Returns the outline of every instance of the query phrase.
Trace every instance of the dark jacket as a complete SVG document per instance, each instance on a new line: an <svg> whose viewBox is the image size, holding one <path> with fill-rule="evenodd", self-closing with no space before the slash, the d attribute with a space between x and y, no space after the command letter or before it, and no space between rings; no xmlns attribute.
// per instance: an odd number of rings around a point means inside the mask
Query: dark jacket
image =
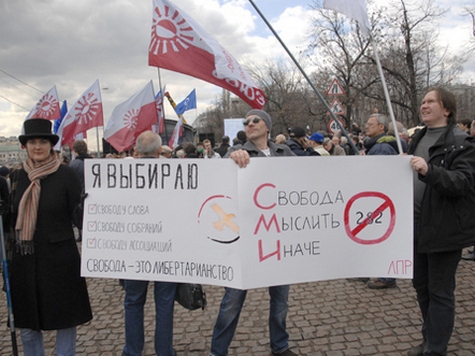
<svg viewBox="0 0 475 356"><path fill-rule="evenodd" d="M383 133L375 137L367 140L366 140L364 144L366 151L366 155L395 155L399 154L399 150L397 144L396 137L387 135ZM407 143L403 140L401 140L401 145L403 149L403 152L407 152Z"/></svg>
<svg viewBox="0 0 475 356"><path fill-rule="evenodd" d="M216 152L222 157L224 157L229 149L230 147L230 145L228 144L222 143L219 147L215 149L215 153Z"/></svg>
<svg viewBox="0 0 475 356"><path fill-rule="evenodd" d="M76 173L78 177L81 184L82 190L83 193L85 191L85 187L84 166L84 159L87 159L92 157L88 155L80 155L70 162L69 165Z"/></svg>
<svg viewBox="0 0 475 356"><path fill-rule="evenodd" d="M290 148L295 155L300 156L320 156L320 154L311 147L309 147L306 149L299 143L293 139L290 139L286 141L286 145Z"/></svg>
<svg viewBox="0 0 475 356"><path fill-rule="evenodd" d="M459 250L475 244L475 220L472 215L475 208L475 140L453 125L449 125L438 140L429 150L429 169L426 176L419 175L418 178L426 184L421 204L421 212L417 242L417 251L421 253L430 253ZM426 127L416 134L411 143L408 153L413 154L416 147L427 130Z"/></svg>
<svg viewBox="0 0 475 356"><path fill-rule="evenodd" d="M37 330L53 330L73 327L84 323L92 319L92 314L85 279L80 276L80 257L72 226L72 217L74 209L79 204L81 189L79 181L74 171L66 166L60 165L57 171L41 180L41 188L36 229L34 236L34 254L22 255L14 247L10 272L11 276L10 280L15 326ZM20 199L31 182L22 168L18 173L14 191L12 191L13 215L13 223L16 219Z"/></svg>
<svg viewBox="0 0 475 356"><path fill-rule="evenodd" d="M230 154L234 151L241 149L245 150L249 153L250 157L266 157L266 155L259 150L251 141L245 141L247 142L243 145L234 146L230 148L224 158L228 158ZM295 156L288 146L281 144L276 144L268 140L268 145L272 156Z"/></svg>
<svg viewBox="0 0 475 356"><path fill-rule="evenodd" d="M8 233L10 229L10 206L9 204L10 200L10 196L7 179L1 176L0 177L0 198L1 202L0 211L2 218L3 228L5 233ZM3 250L0 248L0 252Z"/></svg>

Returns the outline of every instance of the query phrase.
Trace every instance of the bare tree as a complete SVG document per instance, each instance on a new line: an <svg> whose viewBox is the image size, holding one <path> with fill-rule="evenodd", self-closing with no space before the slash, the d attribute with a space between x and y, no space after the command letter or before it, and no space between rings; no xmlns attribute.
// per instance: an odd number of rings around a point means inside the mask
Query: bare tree
<svg viewBox="0 0 475 356"><path fill-rule="evenodd" d="M401 120L411 124L417 124L419 120L419 97L423 89L431 85L446 83L454 78L443 75L449 72L446 57L446 52L440 53L434 44L437 32L433 25L434 20L442 16L445 12L434 6L432 0L425 0L416 4L410 0L399 0L398 4L394 3L389 17L384 20L383 25L392 26L394 33L392 40L380 44L385 51L385 58L384 69L392 86L400 86L402 90L400 94L394 98L395 102L403 108L408 113Z"/></svg>
<svg viewBox="0 0 475 356"><path fill-rule="evenodd" d="M369 40L362 36L354 22L351 22L353 26L348 26L349 22L344 16L339 15L335 12L330 12L321 8L321 1L315 1L311 7L315 12L316 15L313 19L313 30L310 36L313 40L311 47L315 59L315 63L321 67L314 76L321 78L328 77L326 85L330 85L331 77L334 76L339 80L345 92L345 96L341 98L342 103L346 109L346 115L349 119L358 120L353 113L361 111L358 102L361 102L361 96L369 85L371 85L371 79L376 80L372 75L368 76L367 69L362 67L369 44Z"/></svg>
<svg viewBox="0 0 475 356"><path fill-rule="evenodd" d="M198 134L205 134L208 136L214 135L217 143L224 134L224 120L231 118L239 118L244 116L246 112L250 110L250 106L240 99L231 96L229 91L223 89L221 96L215 100L214 105L209 108L203 113L196 118L194 125L197 130Z"/></svg>
<svg viewBox="0 0 475 356"><path fill-rule="evenodd" d="M394 0L385 8L372 6L373 11L370 17L372 28L372 37L377 46L396 118L407 125L413 125L419 123L419 97L425 87L451 83L461 71L461 64L467 59L460 57L450 57L447 52L436 46L437 31L434 27L434 20L442 16L445 12L434 5L432 0ZM369 45L369 40L361 36L355 23L335 13L329 13L321 8L321 1L316 0L314 8L317 16L314 22L314 46L327 60L322 70L331 71L341 80L347 94L345 100L349 117L361 124L363 118L372 111L388 112L372 49Z"/></svg>
<svg viewBox="0 0 475 356"><path fill-rule="evenodd" d="M472 22L472 33L475 38L475 6L468 6L464 8L464 9L468 15L470 15Z"/></svg>
<svg viewBox="0 0 475 356"><path fill-rule="evenodd" d="M316 94L311 91L301 72L295 66L290 60L286 60L274 61L268 60L265 65L258 69L249 67L248 71L257 81L262 90L264 90L267 100L265 108L274 119L272 136L282 133L286 133L289 128L293 126L300 126L307 130L311 133L321 129L322 124L321 119L323 110L323 106L316 97ZM301 64L302 67L306 66Z"/></svg>
<svg viewBox="0 0 475 356"><path fill-rule="evenodd" d="M434 23L446 12L433 4L433 0L389 0L387 7L377 7L369 1L372 37L376 44L385 76L393 109L397 119L407 126L419 124L419 113L420 97L427 86L454 84L463 64L475 49L475 33L472 47L463 55L458 57L451 56L447 49L436 46L438 33ZM321 93L325 93L333 78L337 77L345 92L345 97L338 97L346 110L345 120L349 128L354 122L361 127L373 111L388 112L387 106L370 41L360 33L357 23L339 14L322 9L322 0L315 0L311 7L314 11L313 26L310 36L312 43L301 62L309 61L318 68L309 75ZM268 60L260 69L249 65L246 68L264 91L267 98L265 109L274 118L273 136L281 132L286 133L288 128L296 125L308 128L309 132L325 129L330 118L327 114L326 109L292 62ZM242 117L250 107L237 99L229 99L229 95L224 95L214 106L198 118L203 130L212 131L218 136L223 134L223 119L229 117ZM465 8L475 29L475 8L470 6ZM472 92L463 87L464 99ZM463 107L470 111L470 99L465 100L468 104Z"/></svg>

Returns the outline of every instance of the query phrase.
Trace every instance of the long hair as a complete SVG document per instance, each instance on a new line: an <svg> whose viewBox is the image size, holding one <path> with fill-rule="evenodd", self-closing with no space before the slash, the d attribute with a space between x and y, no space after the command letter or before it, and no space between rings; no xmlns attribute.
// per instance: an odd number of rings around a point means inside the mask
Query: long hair
<svg viewBox="0 0 475 356"><path fill-rule="evenodd" d="M439 100L442 104L443 107L449 111L448 121L447 124L456 124L457 108L456 99L453 93L442 87L430 87L425 91L424 95L432 91L436 92Z"/></svg>

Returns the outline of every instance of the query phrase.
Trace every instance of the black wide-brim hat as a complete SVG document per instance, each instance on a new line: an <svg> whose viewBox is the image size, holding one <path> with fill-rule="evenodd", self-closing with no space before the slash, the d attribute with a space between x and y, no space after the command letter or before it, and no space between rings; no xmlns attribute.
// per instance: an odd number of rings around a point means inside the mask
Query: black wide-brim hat
<svg viewBox="0 0 475 356"><path fill-rule="evenodd" d="M44 138L49 139L53 146L59 141L59 137L51 132L52 126L51 121L45 119L37 118L33 118L25 121L24 124L24 133L18 137L20 142L24 147L29 139L38 138Z"/></svg>

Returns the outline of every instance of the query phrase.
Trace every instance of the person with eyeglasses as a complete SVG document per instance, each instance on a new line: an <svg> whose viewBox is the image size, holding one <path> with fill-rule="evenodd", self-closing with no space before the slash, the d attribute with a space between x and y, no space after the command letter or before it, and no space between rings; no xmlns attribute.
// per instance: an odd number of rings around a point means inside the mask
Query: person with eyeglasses
<svg viewBox="0 0 475 356"><path fill-rule="evenodd" d="M464 248L475 245L475 222L471 214L475 205L475 139L456 127L457 102L454 94L443 87L433 87L426 90L420 106L420 117L426 126L413 137L407 153L412 156L410 163L414 173L414 242L413 283L423 322L421 330L422 342L409 351L407 355L447 355L449 342L454 328L456 309L455 293L457 268Z"/></svg>
<svg viewBox="0 0 475 356"><path fill-rule="evenodd" d="M254 109L248 112L243 123L248 140L242 145L231 147L224 158L230 158L243 169L251 162L250 158L261 157L295 156L288 146L274 143L269 140L269 134L272 128L272 119L266 111ZM226 356L236 330L242 308L248 291L229 288L225 288L225 293L223 297L215 326L213 331L210 356ZM269 287L270 303L269 320L270 344L272 355L281 355L286 356L297 355L289 349L289 335L286 329L286 319L288 311L288 303L289 285Z"/></svg>

